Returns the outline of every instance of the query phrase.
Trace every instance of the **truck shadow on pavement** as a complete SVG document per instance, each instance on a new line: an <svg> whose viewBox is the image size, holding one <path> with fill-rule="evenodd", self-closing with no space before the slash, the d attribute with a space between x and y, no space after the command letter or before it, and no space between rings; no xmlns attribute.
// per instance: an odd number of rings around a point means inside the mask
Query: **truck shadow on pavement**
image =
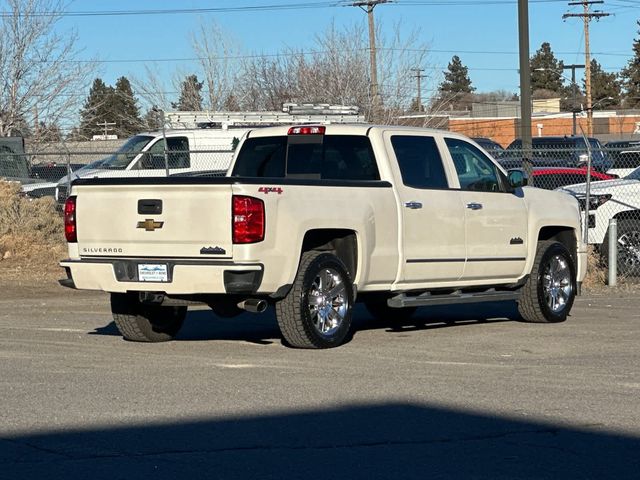
<svg viewBox="0 0 640 480"><path fill-rule="evenodd" d="M492 302L476 304L437 306L420 308L411 318L404 320L397 320L392 317L381 319L373 319L363 305L357 304L354 310L353 326L350 341L359 331L374 330L383 330L389 333L403 333L418 330L460 327L482 323L506 322L518 317L515 302ZM200 341L235 340L266 345L282 341L273 309L269 308L266 312L259 314L243 313L235 318L224 318L218 317L208 310L190 311L182 328L176 337L176 341ZM92 335L106 335L121 336L114 322L110 323L91 332Z"/></svg>
<svg viewBox="0 0 640 480"><path fill-rule="evenodd" d="M100 427L0 436L0 478L53 480L78 478L103 479L255 479L259 478L316 479L423 479L431 478L460 479L626 479L637 478L640 470L640 437L602 431L602 426L567 426L473 413L426 404L390 403L350 405L334 409L289 412L239 417L205 418L161 423Z"/></svg>

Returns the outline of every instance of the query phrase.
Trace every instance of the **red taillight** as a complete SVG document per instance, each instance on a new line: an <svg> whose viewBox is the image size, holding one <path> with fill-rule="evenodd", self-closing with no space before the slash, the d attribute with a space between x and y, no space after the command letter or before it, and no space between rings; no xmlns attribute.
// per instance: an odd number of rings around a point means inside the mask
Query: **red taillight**
<svg viewBox="0 0 640 480"><path fill-rule="evenodd" d="M265 228L265 216L264 201L253 197L234 195L232 202L233 244L240 244L255 243L264 240Z"/></svg>
<svg viewBox="0 0 640 480"><path fill-rule="evenodd" d="M77 241L76 214L76 196L72 196L67 198L64 208L64 217L65 235L67 242L72 243L78 242Z"/></svg>
<svg viewBox="0 0 640 480"><path fill-rule="evenodd" d="M288 135L324 135L326 130L326 126L297 126L295 127L291 127L288 131Z"/></svg>

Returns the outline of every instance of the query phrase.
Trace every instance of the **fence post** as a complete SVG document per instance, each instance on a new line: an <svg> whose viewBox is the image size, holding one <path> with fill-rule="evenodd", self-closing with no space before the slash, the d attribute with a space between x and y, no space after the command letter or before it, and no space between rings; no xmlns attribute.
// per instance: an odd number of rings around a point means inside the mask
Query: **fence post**
<svg viewBox="0 0 640 480"><path fill-rule="evenodd" d="M618 255L617 232L617 220L613 218L609 220L608 239L608 243L609 247L608 252L608 285L611 287L616 286L617 278L617 259Z"/></svg>
<svg viewBox="0 0 640 480"><path fill-rule="evenodd" d="M67 177L66 175L67 183L66 181L67 187L67 198L71 193L71 182L72 172L70 164L71 162L71 155L67 149L67 156L66 154L67 164ZM55 201L59 201L58 197ZM66 197L62 200L66 201ZM56 193L58 190L58 188L56 188Z"/></svg>

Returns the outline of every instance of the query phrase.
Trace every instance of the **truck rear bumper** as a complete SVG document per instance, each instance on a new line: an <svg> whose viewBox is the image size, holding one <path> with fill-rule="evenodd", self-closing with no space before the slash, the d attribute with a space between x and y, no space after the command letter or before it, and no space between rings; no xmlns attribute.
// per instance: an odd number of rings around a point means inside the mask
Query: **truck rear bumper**
<svg viewBox="0 0 640 480"><path fill-rule="evenodd" d="M263 275L263 266L259 264L238 264L230 262L207 262L187 261L176 259L112 259L86 260L65 260L59 264L67 271L67 279L60 282L64 286L80 289L99 290L110 292L145 291L160 291L169 294L253 294L259 289ZM140 281L138 277L138 264L166 264L168 276L167 281Z"/></svg>

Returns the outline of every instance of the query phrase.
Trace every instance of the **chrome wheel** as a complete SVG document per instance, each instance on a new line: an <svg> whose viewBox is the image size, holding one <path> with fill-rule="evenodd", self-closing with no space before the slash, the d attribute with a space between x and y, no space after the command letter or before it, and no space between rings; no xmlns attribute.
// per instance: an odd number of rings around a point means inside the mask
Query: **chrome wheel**
<svg viewBox="0 0 640 480"><path fill-rule="evenodd" d="M560 255L553 255L542 272L542 287L545 301L550 310L555 314L562 312L567 306L569 300L572 296L573 292L573 286L571 278L571 270L566 258Z"/></svg>
<svg viewBox="0 0 640 480"><path fill-rule="evenodd" d="M311 320L317 332L324 337L328 337L332 335L340 328L349 309L349 298L344 281L339 272L332 268L326 268L319 271L313 280L308 291L307 298L308 307Z"/></svg>
<svg viewBox="0 0 640 480"><path fill-rule="evenodd" d="M640 267L640 232L633 230L622 234L618 238L618 266L621 274L637 274L638 270Z"/></svg>

